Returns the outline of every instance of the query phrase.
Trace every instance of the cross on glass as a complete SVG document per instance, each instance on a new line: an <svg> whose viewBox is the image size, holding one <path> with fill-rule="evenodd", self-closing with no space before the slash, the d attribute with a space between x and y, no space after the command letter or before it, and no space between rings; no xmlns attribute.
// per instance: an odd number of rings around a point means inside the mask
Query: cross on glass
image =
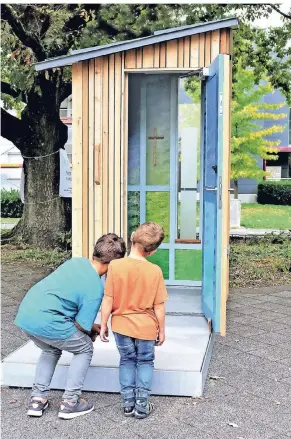
<svg viewBox="0 0 291 439"><path fill-rule="evenodd" d="M154 144L153 159L153 165L156 166L157 162L157 140L164 139L164 137L159 137L157 134L157 128L154 128L154 133L152 137L148 137L148 139L153 140L154 140Z"/></svg>

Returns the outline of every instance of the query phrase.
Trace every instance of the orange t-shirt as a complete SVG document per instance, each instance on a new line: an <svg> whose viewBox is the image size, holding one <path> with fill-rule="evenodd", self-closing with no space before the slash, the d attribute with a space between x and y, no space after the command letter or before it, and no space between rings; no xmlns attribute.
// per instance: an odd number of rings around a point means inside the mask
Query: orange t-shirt
<svg viewBox="0 0 291 439"><path fill-rule="evenodd" d="M128 257L127 258L114 260L110 263L108 271L104 294L109 297L113 297L113 302L111 326L113 331L134 338L148 340L156 340L158 327L158 322L154 312L153 306L165 302L168 298L161 268L145 260L139 260Z"/></svg>

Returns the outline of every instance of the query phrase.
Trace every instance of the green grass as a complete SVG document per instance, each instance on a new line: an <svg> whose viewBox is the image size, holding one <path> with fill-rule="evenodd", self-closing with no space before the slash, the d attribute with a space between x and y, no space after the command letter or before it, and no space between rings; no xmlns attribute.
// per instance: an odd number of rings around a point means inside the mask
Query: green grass
<svg viewBox="0 0 291 439"><path fill-rule="evenodd" d="M252 204L242 204L241 219L241 225L248 228L279 229L291 229L291 206L270 205Z"/></svg>
<svg viewBox="0 0 291 439"><path fill-rule="evenodd" d="M1 218L1 223L7 223L11 224L10 223L14 224L18 223L18 222L20 218Z"/></svg>
<svg viewBox="0 0 291 439"><path fill-rule="evenodd" d="M54 269L67 260L71 258L71 252L68 252L60 250L47 250L36 248L31 248L22 244L18 245L11 245L7 244L1 246L1 250L2 262L21 262L19 261L28 262L33 262L38 265L43 266L47 268Z"/></svg>
<svg viewBox="0 0 291 439"><path fill-rule="evenodd" d="M270 236L268 235L264 237L250 238L246 240L237 240L231 243L230 250L230 287L254 287L291 284L291 238L280 236Z"/></svg>

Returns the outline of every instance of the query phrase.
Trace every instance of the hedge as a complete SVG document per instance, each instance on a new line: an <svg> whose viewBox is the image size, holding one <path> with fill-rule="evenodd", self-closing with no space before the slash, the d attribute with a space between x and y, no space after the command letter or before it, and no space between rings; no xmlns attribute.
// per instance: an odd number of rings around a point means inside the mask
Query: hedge
<svg viewBox="0 0 291 439"><path fill-rule="evenodd" d="M258 194L257 199L258 203L262 204L283 205L291 205L291 181L285 181L275 182L265 182L258 185Z"/></svg>
<svg viewBox="0 0 291 439"><path fill-rule="evenodd" d="M1 193L1 217L4 218L21 218L22 216L23 209L23 205L21 201L19 191L13 189L9 191L2 188Z"/></svg>

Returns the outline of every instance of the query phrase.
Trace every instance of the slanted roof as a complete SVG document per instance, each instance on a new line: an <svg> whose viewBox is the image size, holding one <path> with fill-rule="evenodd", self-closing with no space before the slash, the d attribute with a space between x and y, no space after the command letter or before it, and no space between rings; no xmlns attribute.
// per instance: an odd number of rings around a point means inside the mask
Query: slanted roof
<svg viewBox="0 0 291 439"><path fill-rule="evenodd" d="M121 41L101 46L97 46L73 51L68 55L52 58L46 60L35 64L35 70L40 71L55 68L68 66L78 62L107 55L138 48L171 40L225 28L236 28L238 25L238 18L226 18L219 20L210 22L178 27L157 31L151 36L135 39L133 40Z"/></svg>

